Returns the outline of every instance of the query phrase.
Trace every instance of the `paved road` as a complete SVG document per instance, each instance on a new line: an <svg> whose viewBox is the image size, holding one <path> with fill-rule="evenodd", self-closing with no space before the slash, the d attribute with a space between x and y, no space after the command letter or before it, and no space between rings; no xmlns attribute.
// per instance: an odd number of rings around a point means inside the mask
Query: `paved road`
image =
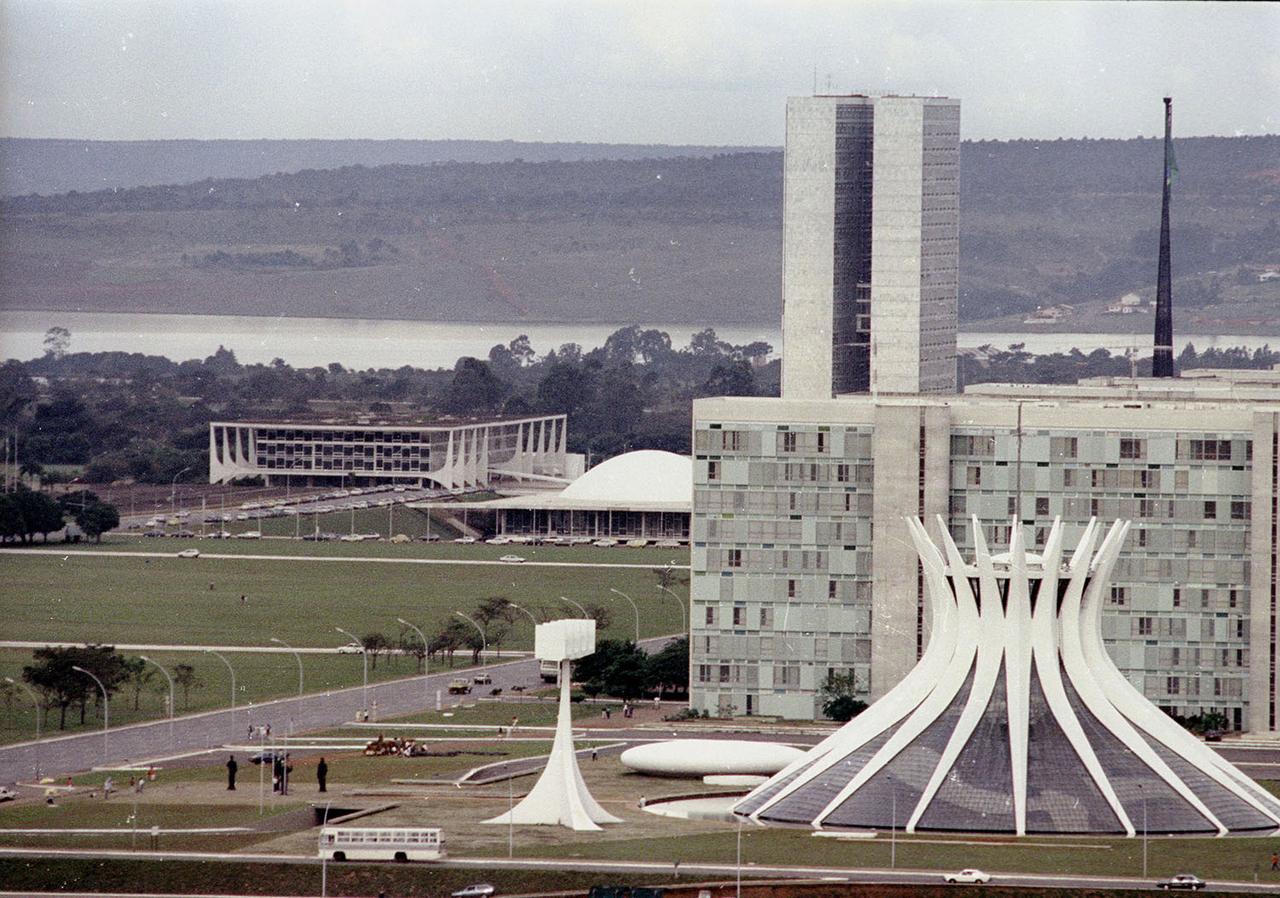
<svg viewBox="0 0 1280 898"><path fill-rule="evenodd" d="M42 774L82 771L98 765L126 765L157 756L212 748L227 744L245 744L249 727L270 724L275 735L334 727L353 720L362 706L362 686L176 718L171 739L169 722L164 720L111 729L106 735L96 731L0 748L0 783L31 782L38 760ZM402 716L435 707L436 690L444 692L450 679L464 674L453 671L369 685L369 708L376 706L379 718ZM538 682L538 662L530 658L485 666L493 680L493 687L509 692L513 685Z"/></svg>
<svg viewBox="0 0 1280 898"><path fill-rule="evenodd" d="M593 871L614 874L629 881L642 877L645 883L677 883L673 864L662 861L612 861L575 858L519 859L453 857L440 864L423 865L479 870L492 873L504 869ZM757 865L744 858L742 877L820 880L835 882L918 884L938 885L942 883L942 871L778 865ZM319 864L315 856L232 854L107 850L0 849L0 856L118 858L154 860L194 860L239 863L272 863ZM1085 889L1132 889L1155 890L1154 878L1089 876L992 872L992 884L1007 886L1072 888ZM680 863L678 881L697 882L711 878L732 883L739 870L734 864ZM1280 885L1214 880L1209 883L1213 892L1279 893Z"/></svg>
<svg viewBox="0 0 1280 898"><path fill-rule="evenodd" d="M41 774L77 772L96 766L124 766L151 758L213 748L227 744L242 745L248 742L248 727L271 724L275 736L328 728L354 721L357 712L364 707L362 686L176 718L172 723L162 720L97 731L0 747L0 783L31 782L38 763ZM444 694L450 679L471 675L483 668L492 675L492 686L510 694L514 685L541 685L536 659L524 658L460 671L448 671L369 685L367 708L377 708L376 717L383 719L411 714L435 707L437 691ZM673 637L658 637L641 640L646 651L657 651Z"/></svg>
<svg viewBox="0 0 1280 898"><path fill-rule="evenodd" d="M339 652L336 645L315 647L295 646L287 648L276 645L259 646L251 645L227 645L119 643L111 643L117 650L134 651L198 652L211 651L234 653L322 654L326 655L341 654L359 655L359 649ZM87 647L88 643L72 641L40 640L0 640L0 648L33 649L48 647ZM530 651L485 649L485 657L497 659L507 658L518 659L531 657Z"/></svg>
<svg viewBox="0 0 1280 898"><path fill-rule="evenodd" d="M301 555L215 553L202 551L198 559L190 559L193 565L208 560L254 560L341 563L440 565L567 568L642 569L661 569L688 570L689 564L651 563L569 562L529 561L516 564L493 559L451 559L360 556L323 556ZM77 556L175 558L177 553L171 551L165 552L90 550L85 549L67 550L56 548L0 548L0 554L26 554L52 556Z"/></svg>

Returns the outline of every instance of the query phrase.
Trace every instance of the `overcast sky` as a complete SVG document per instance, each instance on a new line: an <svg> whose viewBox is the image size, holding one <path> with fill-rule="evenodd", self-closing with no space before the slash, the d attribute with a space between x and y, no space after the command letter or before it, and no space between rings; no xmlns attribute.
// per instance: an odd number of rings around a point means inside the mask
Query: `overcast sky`
<svg viewBox="0 0 1280 898"><path fill-rule="evenodd" d="M0 136L112 139L205 138L462 138L647 143L782 144L784 97L812 92L815 69L821 90L943 94L962 98L965 138L1124 137L1162 132L1161 95L1174 95L1176 133L1181 135L1274 133L1280 131L1280 4L1057 2L653 2L536 2L464 0L449 2L329 2L325 0L179 0L175 2L0 0Z"/></svg>

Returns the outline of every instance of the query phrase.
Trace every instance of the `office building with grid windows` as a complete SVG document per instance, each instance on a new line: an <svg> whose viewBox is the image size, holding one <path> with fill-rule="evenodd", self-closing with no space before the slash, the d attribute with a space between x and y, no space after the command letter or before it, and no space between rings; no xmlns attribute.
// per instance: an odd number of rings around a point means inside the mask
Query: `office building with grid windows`
<svg viewBox="0 0 1280 898"><path fill-rule="evenodd" d="M724 398L695 401L691 648L693 707L715 713L819 717L821 687L829 673L851 674L865 699L880 698L907 674L925 649L927 626L922 575L905 521L917 514L938 540L939 519L964 552L974 551L967 521L976 514L991 545L1006 545L1017 526L1033 552L1039 550L1055 517L1062 519L1065 540L1074 541L1091 519L1134 521L1111 579L1102 626L1108 652L1129 681L1160 708L1181 716L1220 711L1232 728L1262 731L1277 729L1277 436L1280 432L1280 373L1224 373L1175 380L1093 381L1070 387L990 386L959 396L851 396L822 400Z"/></svg>
<svg viewBox="0 0 1280 898"><path fill-rule="evenodd" d="M794 399L821 399L844 393L951 393L956 389L955 348L958 271L959 145L960 101L949 98L842 95L789 98L787 105L784 171L783 350L782 395Z"/></svg>

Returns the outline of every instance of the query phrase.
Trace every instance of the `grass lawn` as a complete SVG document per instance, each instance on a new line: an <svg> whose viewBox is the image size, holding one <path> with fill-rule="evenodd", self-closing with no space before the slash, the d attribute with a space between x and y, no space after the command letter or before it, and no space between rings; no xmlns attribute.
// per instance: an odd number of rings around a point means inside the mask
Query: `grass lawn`
<svg viewBox="0 0 1280 898"><path fill-rule="evenodd" d="M536 613L561 614L572 610L559 596L607 606L614 614L601 638L629 638L635 630L632 607L608 590L613 587L630 594L640 607L642 637L679 632L682 618L673 598L656 589L657 577L653 569L543 568L516 565L482 566L372 564L241 559L191 559L61 555L51 549L48 554L1 556L0 603L5 639L140 644L267 646L272 635L298 647L336 647L348 640L333 629L339 626L358 635L381 631L394 641L401 634L397 616L414 622L430 636L455 620L454 610L470 613L489 596L504 596ZM282 697L296 693L297 663L292 654L236 653L228 656L237 671L238 702ZM180 662L192 664L204 686L177 700L178 711L218 708L229 702L230 685L226 667L215 657L199 652L146 652L168 668ZM360 655L302 655L306 691L360 684ZM116 694L111 707L112 725L161 716L163 707L162 678L158 672L134 712L131 691ZM0 708L0 741L27 739L34 733L34 713L24 693L14 693ZM532 650L532 621L517 614L501 648ZM370 671L371 680L412 675L411 659L382 659ZM22 665L30 662L30 651L0 650L0 674L20 678ZM460 651L453 660L461 667L470 655ZM419 551L444 548L420 544L409 548ZM313 544L278 544L316 550ZM273 543L252 543L254 549L274 547ZM375 548L354 543L345 549ZM55 729L56 713L46 729Z"/></svg>
<svg viewBox="0 0 1280 898"><path fill-rule="evenodd" d="M954 870L972 866L988 871L1140 876L1142 871L1142 839L1117 839L1025 837L1020 844L983 845L980 838L912 837L899 834L896 840L897 867L930 870ZM1276 840L1264 838L1159 838L1149 840L1148 874L1152 879L1189 871L1208 879L1253 880L1256 871L1262 880L1280 884L1280 875L1269 872L1269 859ZM886 835L870 840L841 841L811 836L808 830L747 828L743 832L743 864L808 864L837 867L889 867L891 846ZM599 859L645 859L658 857L690 862L735 863L736 833L731 831L613 841L564 839L561 844L528 848L521 855Z"/></svg>

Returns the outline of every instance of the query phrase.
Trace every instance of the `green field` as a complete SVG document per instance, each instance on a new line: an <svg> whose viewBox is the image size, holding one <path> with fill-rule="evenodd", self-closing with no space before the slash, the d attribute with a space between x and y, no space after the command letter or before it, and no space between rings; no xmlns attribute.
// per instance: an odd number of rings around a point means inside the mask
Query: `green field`
<svg viewBox="0 0 1280 898"><path fill-rule="evenodd" d="M898 868L939 871L975 867L991 872L999 871L1091 875L1141 876L1143 839L1105 839L1085 837L1027 837L1017 840L974 837L903 836L900 832L892 845L886 833L869 840L841 840L813 837L808 830L747 828L742 836L743 865L800 863L834 867L889 867L892 849ZM1148 875L1153 879L1189 871L1207 879L1253 880L1256 873L1261 881L1280 885L1280 874L1269 871L1269 859L1276 841L1264 838L1150 838L1148 846ZM683 863L706 862L733 863L736 856L736 833L730 831L632 840L566 841L555 846L527 848L522 855L592 859L678 859Z"/></svg>
<svg viewBox="0 0 1280 898"><path fill-rule="evenodd" d="M376 631L398 640L401 628L397 616L412 621L430 636L455 620L454 610L470 613L488 597L503 596L533 611L562 616L573 609L558 596L608 606L613 616L603 638L631 638L636 623L630 605L608 591L614 587L632 596L639 606L642 637L679 632L682 617L674 599L656 589L657 573L649 568L587 568L278 560L74 555L56 552L53 546L47 554L0 555L0 602L6 639L114 644L267 646L272 636L298 647L336 647L348 641L334 627L360 635ZM297 692L297 662L292 654L229 653L237 674L237 703L283 697ZM193 665L204 687L191 692L189 707L179 694L178 711L224 707L230 700L229 676L222 662L204 653L156 651L146 653L167 667L181 662ZM302 655L307 691L360 684L360 655ZM344 544L340 546L271 542L227 541L215 545L275 552L277 546L309 550L314 555L333 557L340 551L394 550L441 551L447 547ZM0 713L0 741L31 738L35 717L26 695L5 693ZM164 707L161 692L146 690L135 713L130 690L115 695L111 707L112 725L158 716ZM499 647L520 650L532 649L532 621L520 613ZM411 658L382 658L370 672L371 680L411 675L415 670ZM0 673L19 678L29 650L0 650ZM148 548L193 546L191 540L145 540ZM461 650L453 660L460 666L470 661L470 653ZM504 547L448 547L487 553ZM624 550L614 550L614 557L631 555Z"/></svg>

